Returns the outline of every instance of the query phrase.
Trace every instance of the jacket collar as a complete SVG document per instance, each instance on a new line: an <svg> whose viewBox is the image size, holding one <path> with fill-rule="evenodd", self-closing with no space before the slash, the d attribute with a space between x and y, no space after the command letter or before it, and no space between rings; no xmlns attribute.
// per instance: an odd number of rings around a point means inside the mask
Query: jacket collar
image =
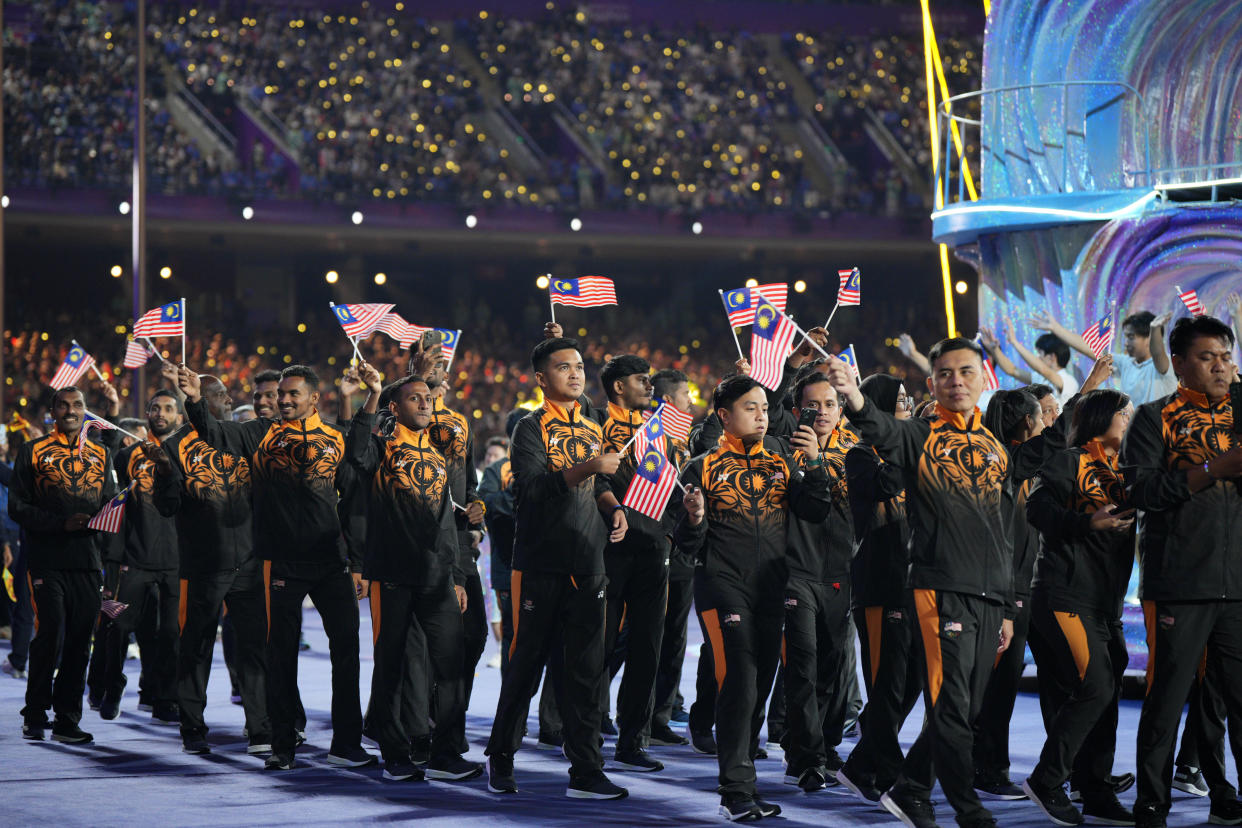
<svg viewBox="0 0 1242 828"><path fill-rule="evenodd" d="M610 401L607 406L607 413L610 418L618 422L623 422L635 426L640 426L643 421L640 411L625 408Z"/></svg>
<svg viewBox="0 0 1242 828"><path fill-rule="evenodd" d="M755 456L764 453L763 439L758 440L748 449L743 443L741 439L732 435L726 431L722 435L720 439L720 444L730 451L738 454Z"/></svg>
<svg viewBox="0 0 1242 828"><path fill-rule="evenodd" d="M976 431L980 426L982 414L977 405L970 414L964 414L947 410L936 402L935 409L939 419L962 431Z"/></svg>
<svg viewBox="0 0 1242 828"><path fill-rule="evenodd" d="M1206 394L1190 389L1179 383L1177 394L1185 401L1197 407L1209 410L1223 408L1229 401L1228 397L1223 398L1215 404L1211 403Z"/></svg>
<svg viewBox="0 0 1242 828"><path fill-rule="evenodd" d="M1116 455L1109 455L1106 451L1101 442L1097 439L1091 439L1083 448L1086 454L1093 459L1106 465L1115 471L1118 469L1118 459Z"/></svg>
<svg viewBox="0 0 1242 828"><path fill-rule="evenodd" d="M322 421L317 408L314 408L309 416L301 420L292 420L294 421L282 420L278 421L277 429L284 430L288 429L312 431L321 428Z"/></svg>
<svg viewBox="0 0 1242 828"><path fill-rule="evenodd" d="M580 408L580 404L577 400L567 406L559 404L545 398L544 403L545 408L559 419L569 421L575 417Z"/></svg>
<svg viewBox="0 0 1242 828"><path fill-rule="evenodd" d="M405 427L400 423L396 421L392 435L392 440L395 442L412 446L419 448L427 448L429 444L429 440L427 429L422 429L418 431L414 431Z"/></svg>

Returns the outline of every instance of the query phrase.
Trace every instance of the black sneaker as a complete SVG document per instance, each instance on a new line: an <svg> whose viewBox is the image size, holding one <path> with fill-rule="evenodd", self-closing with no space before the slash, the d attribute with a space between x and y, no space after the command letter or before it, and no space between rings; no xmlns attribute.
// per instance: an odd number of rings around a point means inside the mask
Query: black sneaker
<svg viewBox="0 0 1242 828"><path fill-rule="evenodd" d="M827 751L826 759L823 765L824 769L831 775L844 766L844 762L834 748L829 748Z"/></svg>
<svg viewBox="0 0 1242 828"><path fill-rule="evenodd" d="M201 755L210 753L210 747L204 736L196 736L183 737L183 752L193 755Z"/></svg>
<svg viewBox="0 0 1242 828"><path fill-rule="evenodd" d="M341 750L331 750L326 758L327 763L336 767L351 768L365 767L375 764L379 761L376 756L365 751L360 746Z"/></svg>
<svg viewBox="0 0 1242 828"><path fill-rule="evenodd" d="M513 756L502 754L493 754L487 759L488 785L488 790L493 793L500 794L506 794L517 793L518 789L514 777Z"/></svg>
<svg viewBox="0 0 1242 828"><path fill-rule="evenodd" d="M410 754L414 763L421 766L425 766L430 762L432 741L430 734L426 734L412 739Z"/></svg>
<svg viewBox="0 0 1242 828"><path fill-rule="evenodd" d="M163 724L180 724L180 714L178 704L167 702L155 703L152 713L152 721Z"/></svg>
<svg viewBox="0 0 1242 828"><path fill-rule="evenodd" d="M755 751L752 758L753 761L769 759L769 755L766 749L762 747L758 747Z"/></svg>
<svg viewBox="0 0 1242 828"><path fill-rule="evenodd" d="M711 731L698 732L694 731L690 731L690 740L693 749L696 753L713 756L717 755L717 744Z"/></svg>
<svg viewBox="0 0 1242 828"><path fill-rule="evenodd" d="M838 782L843 785L857 796L869 802L878 803L883 792L875 785L873 780L854 773L847 765L838 770L835 775Z"/></svg>
<svg viewBox="0 0 1242 828"><path fill-rule="evenodd" d="M103 700L103 692L97 693L93 691L88 696L88 706L90 710L97 711L99 710Z"/></svg>
<svg viewBox="0 0 1242 828"><path fill-rule="evenodd" d="M1059 787L1051 789L1035 788L1029 778L1023 782L1022 788L1028 796L1048 817L1055 824L1061 826L1074 826L1081 825L1084 821L1082 814L1077 810L1069 800L1063 788Z"/></svg>
<svg viewBox="0 0 1242 828"><path fill-rule="evenodd" d="M100 703L98 710L100 717L105 720L114 720L119 716L120 708L120 698L105 694Z"/></svg>
<svg viewBox="0 0 1242 828"><path fill-rule="evenodd" d="M753 798L746 794L736 793L727 793L722 796L718 814L730 821L756 821L763 818L764 814Z"/></svg>
<svg viewBox="0 0 1242 828"><path fill-rule="evenodd" d="M559 752L563 748L564 742L563 733L559 732L553 732L547 733L540 731L536 745L536 749L554 752Z"/></svg>
<svg viewBox="0 0 1242 828"><path fill-rule="evenodd" d="M271 740L270 736L251 737L247 749L247 755L263 755L270 754L272 750Z"/></svg>
<svg viewBox="0 0 1242 828"><path fill-rule="evenodd" d="M1134 786L1136 779L1135 774L1127 772L1123 774L1109 776L1113 786L1114 793L1119 794L1123 793Z"/></svg>
<svg viewBox="0 0 1242 828"><path fill-rule="evenodd" d="M934 808L930 800L916 798L894 788L880 796L880 804L891 814L896 817L909 828L940 828L935 821Z"/></svg>
<svg viewBox="0 0 1242 828"><path fill-rule="evenodd" d="M654 759L642 748L633 750L617 750L614 755L613 764L620 769L641 772L657 772L664 769L664 764Z"/></svg>
<svg viewBox="0 0 1242 828"><path fill-rule="evenodd" d="M264 766L264 770L271 771L279 771L290 770L295 767L295 760L292 753L274 753L265 760Z"/></svg>
<svg viewBox="0 0 1242 828"><path fill-rule="evenodd" d="M1203 797L1208 795L1210 791L1199 768L1188 766L1178 766L1172 782L1172 787L1194 796Z"/></svg>
<svg viewBox="0 0 1242 828"><path fill-rule="evenodd" d="M779 805L766 802L756 795L753 799L753 801L759 810L762 817L768 817L777 816L781 813L781 809Z"/></svg>
<svg viewBox="0 0 1242 828"><path fill-rule="evenodd" d="M989 800L1008 801L1022 800L1028 798L1024 790L1010 780L1007 773L1000 773L984 774L976 773L973 786L980 798Z"/></svg>
<svg viewBox="0 0 1242 828"><path fill-rule="evenodd" d="M45 737L46 723L39 723L23 722L22 729L22 735L23 739L35 741L43 741Z"/></svg>
<svg viewBox="0 0 1242 828"><path fill-rule="evenodd" d="M304 729L295 729L295 742L294 744L295 748L305 744L306 740L305 731Z"/></svg>
<svg viewBox="0 0 1242 828"><path fill-rule="evenodd" d="M1234 798L1228 799L1214 800L1211 805L1208 823L1215 825L1242 825L1242 802Z"/></svg>
<svg viewBox="0 0 1242 828"><path fill-rule="evenodd" d="M842 739L850 739L859 736L859 720L856 715L847 719L843 726Z"/></svg>
<svg viewBox="0 0 1242 828"><path fill-rule="evenodd" d="M81 730L77 723L64 720L56 719L52 725L52 740L67 744L85 744L93 741L93 735Z"/></svg>
<svg viewBox="0 0 1242 828"><path fill-rule="evenodd" d="M611 782L602 772L592 776L579 779L572 778L566 792L566 797L578 799L609 800L621 799L628 796L628 790Z"/></svg>
<svg viewBox="0 0 1242 828"><path fill-rule="evenodd" d="M614 737L618 735L618 732L611 718L609 717L602 717L601 722L600 731L601 735Z"/></svg>
<svg viewBox="0 0 1242 828"><path fill-rule="evenodd" d="M1134 813L1119 802L1115 794L1110 794L1100 799L1084 802L1082 815L1093 824L1098 824L1118 826L1135 826L1135 818ZM1242 814L1237 821L1221 824L1237 824L1242 823Z"/></svg>
<svg viewBox="0 0 1242 828"><path fill-rule="evenodd" d="M650 737L650 744L656 746L683 746L689 744L689 740L671 729L668 725L653 725Z"/></svg>
<svg viewBox="0 0 1242 828"><path fill-rule="evenodd" d="M457 756L444 759L431 760L426 769L425 774L428 779L452 781L463 781L479 777L483 772L483 768L480 764L466 760L463 756Z"/></svg>
<svg viewBox="0 0 1242 828"><path fill-rule="evenodd" d="M423 781L425 777L424 771L408 757L400 757L391 761L386 760L383 767L382 778L389 781Z"/></svg>
<svg viewBox="0 0 1242 828"><path fill-rule="evenodd" d="M1135 808L1135 822L1136 828L1167 828L1167 814L1165 810L1150 805Z"/></svg>
<svg viewBox="0 0 1242 828"><path fill-rule="evenodd" d="M304 635L300 635L299 640L299 652L303 652L311 650L311 645L307 641Z"/></svg>
<svg viewBox="0 0 1242 828"><path fill-rule="evenodd" d="M785 784L795 785L805 792L809 793L820 790L826 786L826 775L822 769L817 767L807 769L799 774L786 774L784 780Z"/></svg>

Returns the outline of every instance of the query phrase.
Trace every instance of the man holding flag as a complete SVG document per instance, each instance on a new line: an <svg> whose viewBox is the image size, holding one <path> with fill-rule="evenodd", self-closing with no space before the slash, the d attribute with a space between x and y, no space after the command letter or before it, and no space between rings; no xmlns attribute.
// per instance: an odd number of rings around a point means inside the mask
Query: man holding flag
<svg viewBox="0 0 1242 828"><path fill-rule="evenodd" d="M16 458L9 496L9 514L25 531L24 553L29 556L28 575L36 619L36 634L30 646L23 738L42 741L48 725L47 710L55 709L52 739L67 743L91 742L92 736L79 728L92 628L100 610L102 580L99 542L95 531L87 528L88 522L116 492L111 449L88 440L79 446L79 433L87 416L84 394L75 386L58 389L52 400L53 430L43 437L24 443Z"/></svg>

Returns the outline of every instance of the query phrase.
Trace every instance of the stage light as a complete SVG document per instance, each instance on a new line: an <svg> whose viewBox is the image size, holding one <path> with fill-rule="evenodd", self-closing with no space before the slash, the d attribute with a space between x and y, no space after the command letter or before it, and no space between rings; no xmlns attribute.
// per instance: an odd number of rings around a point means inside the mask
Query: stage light
<svg viewBox="0 0 1242 828"><path fill-rule="evenodd" d="M964 281L960 280L955 283L954 288L957 294L965 294L968 288L968 284Z"/></svg>
<svg viewBox="0 0 1242 828"><path fill-rule="evenodd" d="M325 275L325 281L330 284L336 284L339 278L338 272L334 270L329 270Z"/></svg>
<svg viewBox="0 0 1242 828"><path fill-rule="evenodd" d="M387 280L386 274L382 272L377 272L374 277L374 281L376 285L384 285Z"/></svg>
<svg viewBox="0 0 1242 828"><path fill-rule="evenodd" d="M244 220L251 220L254 215L254 209L248 205L242 208L242 216Z"/></svg>
<svg viewBox="0 0 1242 828"><path fill-rule="evenodd" d="M573 217L570 222L570 228L573 232L577 232L581 230L582 226L582 221L577 217Z"/></svg>
<svg viewBox="0 0 1242 828"><path fill-rule="evenodd" d="M536 280L537 288L542 289L547 289L549 282L549 277L546 275L540 275Z"/></svg>
<svg viewBox="0 0 1242 828"><path fill-rule="evenodd" d="M691 226L691 232L695 235L700 235L703 230L703 226L701 222L695 221Z"/></svg>
<svg viewBox="0 0 1242 828"><path fill-rule="evenodd" d="M128 201L122 201L118 206L119 213L123 215L128 215L130 211L130 205Z"/></svg>
<svg viewBox="0 0 1242 828"><path fill-rule="evenodd" d="M473 229L477 226L478 220L476 216L472 214L466 216L465 220L465 224L468 229Z"/></svg>
<svg viewBox="0 0 1242 828"><path fill-rule="evenodd" d="M351 220L354 225L359 225L363 222L364 218L363 214L359 211L354 211L351 216Z"/></svg>
<svg viewBox="0 0 1242 828"><path fill-rule="evenodd" d="M165 279L169 279L172 275L172 271L169 266L165 266L160 269L159 274L160 278Z"/></svg>
<svg viewBox="0 0 1242 828"><path fill-rule="evenodd" d="M122 274L123 270L121 265L113 265L110 270L110 275L114 278L119 278Z"/></svg>
<svg viewBox="0 0 1242 828"><path fill-rule="evenodd" d="M805 292L807 286L805 280L797 280L794 285L794 291L797 293L801 293Z"/></svg>
<svg viewBox="0 0 1242 828"><path fill-rule="evenodd" d="M751 278L746 280L745 287L750 288L757 287L758 283L757 279Z"/></svg>
<svg viewBox="0 0 1242 828"><path fill-rule="evenodd" d="M0 207L8 209L10 203L10 199L7 195L3 195L5 196L0 197Z"/></svg>

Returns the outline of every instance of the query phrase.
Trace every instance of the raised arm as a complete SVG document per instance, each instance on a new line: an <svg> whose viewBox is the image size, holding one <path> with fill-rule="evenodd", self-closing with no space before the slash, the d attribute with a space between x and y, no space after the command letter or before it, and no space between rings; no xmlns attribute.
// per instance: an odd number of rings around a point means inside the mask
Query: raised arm
<svg viewBox="0 0 1242 828"><path fill-rule="evenodd" d="M1150 336L1149 345L1153 366L1160 375L1167 375L1171 368L1171 364L1165 341L1165 330L1172 316L1172 312L1167 312L1153 320L1150 326ZM1235 325L1239 324L1235 313Z"/></svg>
<svg viewBox="0 0 1242 828"><path fill-rule="evenodd" d="M1045 311L1035 311L1028 320L1032 327L1052 333L1073 349L1090 358L1095 360L1095 354L1083 338L1078 334L1066 328Z"/></svg>
<svg viewBox="0 0 1242 828"><path fill-rule="evenodd" d="M271 424L270 420L260 418L243 423L223 422L216 419L210 412L201 395L201 383L197 373L183 365L178 366L178 385L186 396L185 408L187 417L201 439L213 448L236 456L250 457L255 451Z"/></svg>
<svg viewBox="0 0 1242 828"><path fill-rule="evenodd" d="M926 375L930 376L932 372L930 363L926 356L918 350L911 336L907 333L903 333L899 336L898 343L898 348L904 356L912 362Z"/></svg>
<svg viewBox="0 0 1242 828"><path fill-rule="evenodd" d="M345 455L347 461L359 474L364 479L370 479L380 465L380 449L372 433L375 426L379 397L382 390L378 372L368 364L363 363L357 375L359 384L367 389L368 395L362 408L352 417L350 427L346 437Z"/></svg>
<svg viewBox="0 0 1242 828"><path fill-rule="evenodd" d="M1059 373L1051 368L1032 351L1024 346L1018 338L1011 322L1006 318L1005 323L1007 339L1031 369L1039 374L1059 393L1063 391L1064 383Z"/></svg>
<svg viewBox="0 0 1242 828"><path fill-rule="evenodd" d="M980 334L984 348L997 368L1025 384L1030 384L1031 380L1030 372L1019 369L1005 353L1001 350L999 342L991 331L986 329L981 329Z"/></svg>
<svg viewBox="0 0 1242 828"><path fill-rule="evenodd" d="M881 457L907 470L913 468L917 462L930 427L927 421L920 418L900 421L891 415L880 411L859 390L852 367L839 358L831 357L829 361L828 378L833 387L846 398L846 410L851 426L855 428L866 443L872 446Z"/></svg>

